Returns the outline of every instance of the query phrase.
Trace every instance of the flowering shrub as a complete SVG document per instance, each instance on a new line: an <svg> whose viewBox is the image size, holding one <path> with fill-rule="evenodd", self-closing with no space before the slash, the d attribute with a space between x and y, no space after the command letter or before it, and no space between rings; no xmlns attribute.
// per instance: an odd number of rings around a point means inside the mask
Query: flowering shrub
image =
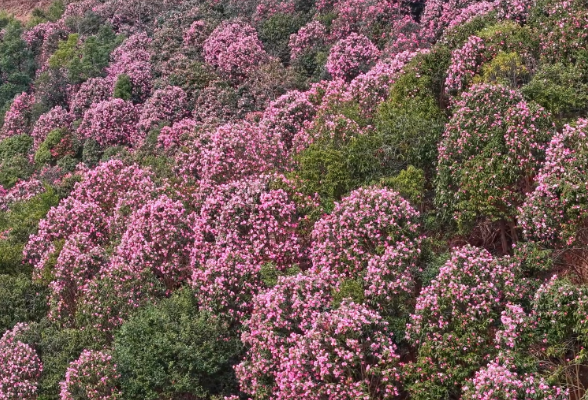
<svg viewBox="0 0 588 400"><path fill-rule="evenodd" d="M86 399L93 400L111 400L120 399L122 395L120 391L116 387L119 376L116 371L116 367L110 355L105 352L84 350L78 359L72 362L67 370L64 381L60 383L61 389L60 400L67 400Z"/></svg>
<svg viewBox="0 0 588 400"><path fill-rule="evenodd" d="M142 108L138 123L139 130L148 131L153 128L162 123L167 123L172 124L188 116L188 100L185 92L179 87L172 86L162 89L156 90L150 98L146 102Z"/></svg>
<svg viewBox="0 0 588 400"><path fill-rule="evenodd" d="M543 243L551 247L572 246L586 243L586 237L583 233L588 210L586 204L588 194L585 183L586 179L583 169L588 157L588 140L587 135L588 121L580 118L574 126L567 125L562 132L555 135L549 144L546 153L546 160L537 178L538 185L533 192L529 194L521 208L519 218L525 234L529 238Z"/></svg>
<svg viewBox="0 0 588 400"><path fill-rule="evenodd" d="M199 164L196 169L201 181L223 183L249 176L270 171L282 161L283 149L280 142L280 137L272 137L257 126L247 122L223 125L212 131L201 135L199 148L200 156Z"/></svg>
<svg viewBox="0 0 588 400"><path fill-rule="evenodd" d="M131 270L140 271L144 269L150 270L171 289L186 280L189 274L189 258L192 235L188 226L190 219L181 202L173 201L164 194L156 199L147 202L138 210L131 215L128 221L128 227L115 251L115 257L120 257Z"/></svg>
<svg viewBox="0 0 588 400"><path fill-rule="evenodd" d="M326 37L327 33L324 25L317 21L312 21L299 29L297 33L291 35L289 42L291 60L295 60L301 56L310 53L322 50L326 44Z"/></svg>
<svg viewBox="0 0 588 400"><path fill-rule="evenodd" d="M112 99L93 104L84 114L83 120L77 131L79 136L86 139L93 139L103 146L116 145L125 145L134 146L138 144L140 138L137 128L138 117L137 112L137 108L130 102L125 101L121 99Z"/></svg>
<svg viewBox="0 0 588 400"><path fill-rule="evenodd" d="M429 286L423 289L417 300L416 308L407 327L407 339L418 346L418 354L416 364L409 369L410 379L409 391L416 396L429 392L450 394L458 392L461 384L475 371L489 361L496 350L492 343L491 327L499 327L501 313L508 302L514 303L524 295L520 288L522 284L520 280L518 264L507 258L503 260L494 260L487 251L468 246L453 251L451 257L439 271L438 275Z"/></svg>
<svg viewBox="0 0 588 400"><path fill-rule="evenodd" d="M340 40L331 48L326 67L327 71L336 79L342 79L349 81L361 73L367 72L372 64L376 61L380 53L374 44L365 36L353 33L345 38Z"/></svg>
<svg viewBox="0 0 588 400"><path fill-rule="evenodd" d="M569 393L561 388L548 385L544 378L540 378L530 375L520 375L512 371L512 367L508 365L503 365L497 361L493 361L485 367L477 372L469 385L464 387L464 392L461 398L465 400L498 399L508 399L519 400L531 398L549 400L563 400L569 398Z"/></svg>
<svg viewBox="0 0 588 400"><path fill-rule="evenodd" d="M68 130L73 120L72 115L60 106L57 106L39 117L34 127L31 135L34 140L34 149L38 148L41 143L45 140L50 132L56 129L63 129Z"/></svg>
<svg viewBox="0 0 588 400"><path fill-rule="evenodd" d="M259 40L255 29L249 25L239 21L226 21L217 27L206 40L203 47L205 60L231 79L239 81L248 75L257 67L268 60L268 56Z"/></svg>
<svg viewBox="0 0 588 400"><path fill-rule="evenodd" d="M320 314L306 333L301 336L294 335L295 345L289 349L288 354L281 366L276 380L277 392L276 399L290 399L294 397L304 399L356 399L360 398L381 399L392 399L399 395L399 386L400 376L398 370L399 356L393 343L387 333L386 324L379 315L363 306L352 303L344 303L336 310Z"/></svg>
<svg viewBox="0 0 588 400"><path fill-rule="evenodd" d="M274 138L279 137L283 147L288 150L292 148L294 137L303 129L305 122L310 121L315 115L316 110L314 105L308 100L308 96L304 93L297 91L290 91L270 104L264 112L259 125L261 129L266 130L267 134Z"/></svg>
<svg viewBox="0 0 588 400"><path fill-rule="evenodd" d="M473 80L478 70L481 60L482 53L485 48L484 41L476 36L470 36L462 48L453 51L451 64L447 73L445 84L447 91L459 92L465 90Z"/></svg>
<svg viewBox="0 0 588 400"><path fill-rule="evenodd" d="M183 137L191 135L195 131L196 127L196 122L191 119L183 119L176 122L171 126L167 126L162 128L158 137L158 144L166 150L172 150L177 148L181 145Z"/></svg>
<svg viewBox="0 0 588 400"><path fill-rule="evenodd" d="M12 330L6 331L0 339L0 360L2 367L0 371L0 400L34 399L37 395L38 382L43 369L41 361L33 348L19 340L21 334L29 329L27 324L19 323Z"/></svg>
<svg viewBox="0 0 588 400"><path fill-rule="evenodd" d="M408 202L400 197L396 192L387 189L371 188L360 188L338 203L332 213L316 223L312 234L313 240L311 255L314 267L325 268L343 276L355 277L368 267L368 263L372 257L384 254L389 247L393 247L397 244L407 242L401 246L410 246L417 243L419 238L418 212L412 208Z"/></svg>
<svg viewBox="0 0 588 400"><path fill-rule="evenodd" d="M87 109L88 109L94 104L107 100L111 97L113 89L113 84L111 79L99 78L91 78L79 86L76 90L71 99L70 105L70 112L78 118L82 117Z"/></svg>
<svg viewBox="0 0 588 400"><path fill-rule="evenodd" d="M150 61L151 57L150 49L151 39L144 33L140 33L131 36L111 54L111 65L107 68L108 78L114 83L117 77L124 74L130 78L133 90L133 99L137 101L142 101L149 97L152 87L152 74Z"/></svg>
<svg viewBox="0 0 588 400"><path fill-rule="evenodd" d="M331 290L332 284L322 276L314 274L300 274L295 276L279 278L276 286L256 296L253 300L253 308L250 319L245 322L245 330L242 336L243 343L248 346L247 354L242 362L235 369L243 392L262 398L271 396L276 391L275 382L280 369L288 355L288 349L294 346L299 338L298 332L305 332L309 330L320 313L329 309L331 298Z"/></svg>
<svg viewBox="0 0 588 400"><path fill-rule="evenodd" d="M455 112L447 126L439 148L437 187L437 204L447 209L462 227L482 217L491 218L495 221L499 220L510 221L514 218L517 206L521 204L524 198L524 194L532 189L532 179L538 172L539 167L544 158L544 151L554 129L549 114L536 104L524 102L521 94L501 86L475 85L468 92L464 93L455 105Z"/></svg>
<svg viewBox="0 0 588 400"><path fill-rule="evenodd" d="M0 138L4 138L24 134L29 134L30 132L31 115L32 107L35 101L35 97L24 92L15 97L4 118L4 123L2 127Z"/></svg>
<svg viewBox="0 0 588 400"><path fill-rule="evenodd" d="M316 205L311 199L298 193L291 183L280 177L262 176L237 181L213 187L211 192L205 194L206 198L201 205L200 214L196 219L194 230L196 236L193 252L193 262L203 264L207 258L216 258L227 250L239 251L247 262L250 256L256 264L271 262L279 269L283 269L293 264L302 264L307 256L305 245L304 230L308 222L308 214ZM272 188L274 184L280 186Z"/></svg>

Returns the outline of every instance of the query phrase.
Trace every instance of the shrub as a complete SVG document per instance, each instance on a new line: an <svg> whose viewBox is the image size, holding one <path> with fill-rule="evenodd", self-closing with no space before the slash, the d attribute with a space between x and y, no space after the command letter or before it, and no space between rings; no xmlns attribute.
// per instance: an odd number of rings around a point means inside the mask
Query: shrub
<svg viewBox="0 0 588 400"><path fill-rule="evenodd" d="M188 397L205 397L233 394L236 390L236 381L232 367L236 362L241 352L241 343L225 325L212 315L199 311L195 294L187 289L183 289L156 305L151 305L139 311L126 322L115 336L114 353L118 371L121 375L121 388L125 399L158 399L162 396L171 398Z"/></svg>
<svg viewBox="0 0 588 400"><path fill-rule="evenodd" d="M111 356L107 352L83 350L79 358L71 363L66 372L64 381L60 383L61 389L60 400L73 400L95 398L106 400L113 400L121 398L121 394L117 388L117 381L119 376Z"/></svg>
<svg viewBox="0 0 588 400"><path fill-rule="evenodd" d="M531 190L533 177L537 174L545 153L545 148L555 128L548 113L537 104L524 102L521 94L501 86L475 85L456 102L454 115L448 124L439 148L436 205L446 209L466 233L471 224L487 218L491 221L502 221L512 224L517 206L523 203L525 193ZM507 251L504 230L502 230L503 251ZM511 232L514 239L517 232Z"/></svg>
<svg viewBox="0 0 588 400"><path fill-rule="evenodd" d="M46 287L32 282L30 278L27 274L18 274L16 275L0 275L0 331L4 332L12 328L18 323L27 323L38 322L43 318L47 311L47 291Z"/></svg>
<svg viewBox="0 0 588 400"><path fill-rule="evenodd" d="M33 144L33 137L26 135L16 135L18 136L13 136L0 141L0 161L8 160L16 156L27 156Z"/></svg>
<svg viewBox="0 0 588 400"><path fill-rule="evenodd" d="M339 41L331 48L326 66L327 71L336 79L342 79L350 81L361 73L367 72L377 59L380 53L376 47L367 37L353 33Z"/></svg>
<svg viewBox="0 0 588 400"><path fill-rule="evenodd" d="M240 21L225 21L218 26L211 34L204 44L204 55L206 62L218 68L221 73L233 80L239 81L247 76L257 67L268 60L268 56L263 47L254 28Z"/></svg>
<svg viewBox="0 0 588 400"><path fill-rule="evenodd" d="M83 119L77 131L79 136L86 139L93 139L103 146L120 144L134 146L139 143L140 137L137 128L138 117L136 108L132 103L119 99L114 99L95 103L84 113Z"/></svg>

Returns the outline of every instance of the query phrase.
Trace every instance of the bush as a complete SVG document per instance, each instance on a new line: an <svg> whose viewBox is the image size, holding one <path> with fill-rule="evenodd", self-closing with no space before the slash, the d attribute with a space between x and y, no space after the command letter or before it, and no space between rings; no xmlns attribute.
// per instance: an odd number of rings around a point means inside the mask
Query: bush
<svg viewBox="0 0 588 400"><path fill-rule="evenodd" d="M33 165L29 162L28 157L21 155L17 155L5 160L0 163L0 184L5 188L9 188L15 185L20 180L26 180L33 174Z"/></svg>
<svg viewBox="0 0 588 400"><path fill-rule="evenodd" d="M228 395L235 392L237 387L234 373L232 367L237 361L241 351L241 342L214 317L198 310L196 297L191 291L184 289L157 305L151 305L140 311L122 326L120 330L115 336L114 355L118 370L121 375L121 388L126 399L140 399L181 398L191 396L202 398L217 395Z"/></svg>
<svg viewBox="0 0 588 400"><path fill-rule="evenodd" d="M0 160L4 161L9 159L15 156L27 156L29 151L33 144L33 137L26 135L16 135L18 136L13 136L0 141Z"/></svg>
<svg viewBox="0 0 588 400"><path fill-rule="evenodd" d="M30 277L26 274L20 274L16 275L0 275L0 331L3 332L13 327L17 323L22 322L27 323L40 321L45 315L47 311L47 288L41 285L32 282Z"/></svg>
<svg viewBox="0 0 588 400"><path fill-rule="evenodd" d="M377 130L385 144L390 147L394 158L405 165L409 164L428 171L433 170L437 157L437 145L443 133L447 119L444 113L440 110L431 88L432 84L431 77L421 76L416 72L409 72L399 77L391 89L389 99L380 105L376 119Z"/></svg>
<svg viewBox="0 0 588 400"><path fill-rule="evenodd" d="M132 100L132 82L129 76L125 74L121 74L117 79L115 86L114 85L113 97L127 101Z"/></svg>
<svg viewBox="0 0 588 400"><path fill-rule="evenodd" d="M278 57L284 63L289 63L290 59L290 52L289 45L290 35L297 32L301 25L301 19L289 14L275 14L264 21L259 29L259 37L266 50L271 56Z"/></svg>
<svg viewBox="0 0 588 400"><path fill-rule="evenodd" d="M581 113L585 112L588 107L588 84L585 83L585 75L580 65L565 65L561 63L545 64L540 67L529 83L522 88L523 94L528 98L536 102L544 107L553 114L559 118L572 116Z"/></svg>

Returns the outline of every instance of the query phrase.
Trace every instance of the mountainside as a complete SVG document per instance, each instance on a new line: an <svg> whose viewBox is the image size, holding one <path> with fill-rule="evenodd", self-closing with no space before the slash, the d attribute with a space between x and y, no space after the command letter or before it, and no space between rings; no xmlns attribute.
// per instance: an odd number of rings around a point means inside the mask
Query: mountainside
<svg viewBox="0 0 588 400"><path fill-rule="evenodd" d="M16 16L17 18L22 19L28 19L30 16L32 11L36 8L42 9L46 8L51 4L51 0L0 0L0 10L5 11Z"/></svg>
<svg viewBox="0 0 588 400"><path fill-rule="evenodd" d="M49 3L3 2L0 17L0 400L588 400L588 2L551 0L60 0Z"/></svg>

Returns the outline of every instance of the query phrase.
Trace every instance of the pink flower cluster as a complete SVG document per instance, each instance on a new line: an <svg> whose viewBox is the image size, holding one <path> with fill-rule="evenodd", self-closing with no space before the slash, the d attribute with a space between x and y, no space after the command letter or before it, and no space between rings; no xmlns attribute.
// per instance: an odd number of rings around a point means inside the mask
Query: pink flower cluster
<svg viewBox="0 0 588 400"><path fill-rule="evenodd" d="M5 211L11 204L29 200L45 191L45 187L42 182L36 179L31 179L29 180L20 180L9 190L5 192L0 185L0 211Z"/></svg>
<svg viewBox="0 0 588 400"><path fill-rule="evenodd" d="M85 113L77 132L80 137L86 139L90 138L95 140L103 146L120 145L125 145L134 146L140 143L141 138L137 129L138 117L138 109L131 102L120 99L111 99L92 104Z"/></svg>
<svg viewBox="0 0 588 400"><path fill-rule="evenodd" d="M183 89L175 86L169 86L155 91L151 97L146 101L141 110L138 122L138 129L144 132L148 132L162 123L172 124L189 116L189 106L187 96Z"/></svg>
<svg viewBox="0 0 588 400"><path fill-rule="evenodd" d="M37 387L43 368L41 361L33 348L19 340L20 334L28 330L28 325L19 322L12 330L6 331L0 339L0 375L0 400L9 400L35 399L37 394Z"/></svg>
<svg viewBox="0 0 588 400"><path fill-rule="evenodd" d="M24 92L15 97L10 107L6 113L4 119L4 123L0 132L0 140L12 136L30 133L30 127L32 107L35 102L35 97Z"/></svg>
<svg viewBox="0 0 588 400"><path fill-rule="evenodd" d="M71 113L77 118L81 118L84 114L93 104L108 100L111 98L114 84L112 78L92 78L75 88L75 93L72 93L71 100L69 105Z"/></svg>
<svg viewBox="0 0 588 400"><path fill-rule="evenodd" d="M302 55L326 47L327 35L326 27L318 21L312 21L299 29L298 32L290 36L289 45L291 52L291 59L294 60Z"/></svg>
<svg viewBox="0 0 588 400"><path fill-rule="evenodd" d="M556 247L567 246L572 246L576 243L585 243L582 233L588 213L588 192L584 168L588 159L588 120L580 119L573 125L566 125L562 132L555 135L551 141L546 151L546 160L537 178L537 186L533 192L529 194L519 211L519 221L527 237Z"/></svg>
<svg viewBox="0 0 588 400"><path fill-rule="evenodd" d="M73 121L73 116L66 110L60 106L56 106L45 114L41 115L35 124L31 135L34 140L34 149L38 148L50 132L56 129L60 129L69 130Z"/></svg>
<svg viewBox="0 0 588 400"><path fill-rule="evenodd" d="M72 400L80 398L80 395L89 400L114 400L122 398L122 394L117 388L117 379L120 377L116 371L116 366L108 353L100 351L96 351L84 350L78 359L70 364L66 372L64 381L60 383L61 389L60 400Z"/></svg>
<svg viewBox="0 0 588 400"><path fill-rule="evenodd" d="M326 67L327 71L336 79L342 79L350 81L361 73L366 73L376 61L380 54L376 46L365 36L354 33L353 33L340 40L331 48Z"/></svg>
<svg viewBox="0 0 588 400"><path fill-rule="evenodd" d="M229 78L238 81L242 80L261 64L267 62L269 57L265 51L260 41L254 28L247 24L237 20L232 21L226 21L222 23L213 31L204 44L204 57L207 62L215 67L223 74Z"/></svg>
<svg viewBox="0 0 588 400"><path fill-rule="evenodd" d="M446 90L450 92L460 92L466 89L472 82L482 61L482 53L485 49L485 45L483 40L476 36L470 36L464 45L459 49L453 51L451 63L447 73L445 84Z"/></svg>

